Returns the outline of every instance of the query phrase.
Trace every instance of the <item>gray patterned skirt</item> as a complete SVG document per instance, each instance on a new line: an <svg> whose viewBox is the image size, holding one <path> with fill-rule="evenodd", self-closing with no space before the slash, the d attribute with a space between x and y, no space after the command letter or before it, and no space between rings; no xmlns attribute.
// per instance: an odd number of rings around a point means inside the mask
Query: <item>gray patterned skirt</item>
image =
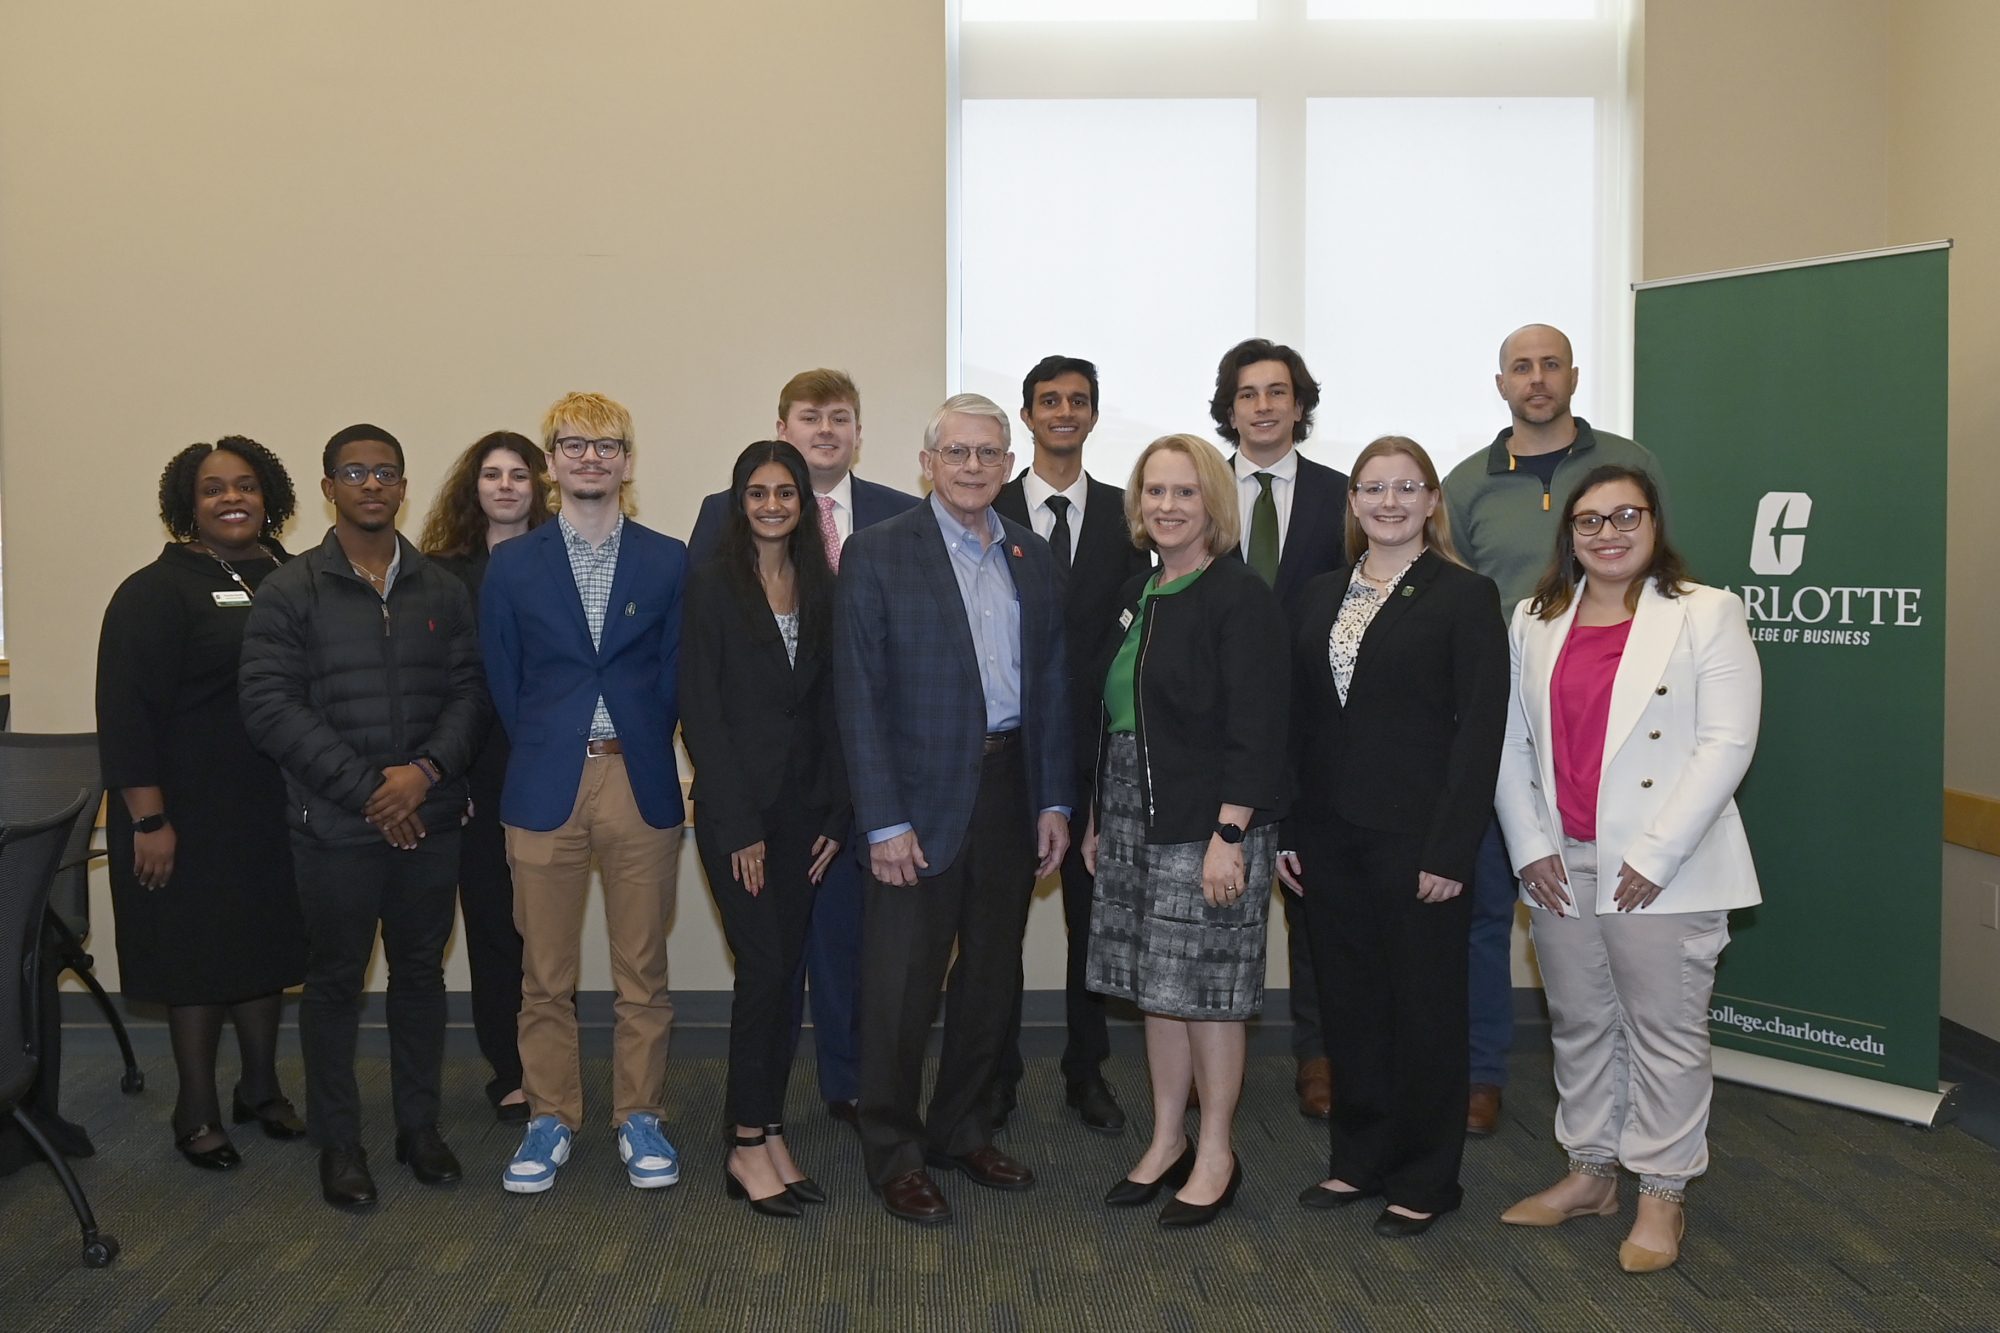
<svg viewBox="0 0 2000 1333"><path fill-rule="evenodd" d="M1243 1020L1257 1015L1263 1002L1267 921L1278 844L1275 824L1250 830L1242 843L1248 890L1234 906L1217 908L1207 903L1201 888L1202 863L1209 841L1148 846L1139 783L1136 739L1128 733L1109 737L1105 770L1098 794L1099 841L1085 984L1093 992L1129 999L1145 1013L1199 1021Z"/></svg>

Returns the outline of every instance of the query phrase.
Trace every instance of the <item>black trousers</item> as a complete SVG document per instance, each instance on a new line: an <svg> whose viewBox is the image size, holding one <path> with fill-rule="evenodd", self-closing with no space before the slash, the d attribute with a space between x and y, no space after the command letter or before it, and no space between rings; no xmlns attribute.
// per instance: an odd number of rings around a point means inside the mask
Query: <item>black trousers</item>
<svg viewBox="0 0 2000 1333"><path fill-rule="evenodd" d="M813 845L824 823L824 811L803 809L789 785L776 806L766 812L765 881L761 892L752 896L731 875L731 854L741 848L720 847L697 807L694 825L697 848L736 965L730 1028L726 1110L732 1124L759 1126L782 1122L794 1046L791 1014L793 983L803 960L815 889L809 878Z"/></svg>
<svg viewBox="0 0 2000 1333"><path fill-rule="evenodd" d="M487 1085L488 1098L495 1101L522 1086L522 1070L517 1041L518 1017L521 1005L522 942L514 921L513 881L506 855L504 830L498 819L499 793L475 792L473 818L462 828L458 893L470 976L472 1017L478 1046L494 1075Z"/></svg>
<svg viewBox="0 0 2000 1333"><path fill-rule="evenodd" d="M1321 969L1315 962L1302 899L1281 887L1277 893L1282 902L1286 931L1289 974L1289 1010L1292 1021L1290 1040L1295 1060L1300 1063L1323 1054L1322 999L1319 980ZM1329 1004L1328 1011L1338 1014L1340 1010Z"/></svg>
<svg viewBox="0 0 2000 1333"><path fill-rule="evenodd" d="M307 1121L320 1148L359 1144L361 1124L355 1053L363 988L379 922L388 968L386 1012L390 1043L392 1096L396 1129L407 1133L438 1121L446 1013L443 956L453 923L453 902L460 857L460 834L434 831L408 852L385 843L331 846L294 835L292 847L307 944L307 971L300 1009L301 1044L306 1070Z"/></svg>
<svg viewBox="0 0 2000 1333"><path fill-rule="evenodd" d="M1059 869L1067 942L1065 989L1066 1042L1060 1066L1066 1083L1097 1078L1110 1050L1104 997L1088 990L1085 980L1094 879L1084 865L1080 848L1088 825L1088 810L1081 810L1070 819L1071 845ZM1021 1001L1017 994L997 1076L998 1087L1010 1094L1022 1077L1025 1067L1020 1053Z"/></svg>
<svg viewBox="0 0 2000 1333"><path fill-rule="evenodd" d="M948 868L911 886L890 886L871 876L865 886L861 1002L861 1071L859 1118L866 1174L877 1185L923 1166L927 1150L958 1156L990 1144L983 1102L993 1082L1019 989L1021 948L1035 870L1035 818L1028 796L1019 742L984 757L977 800L963 847ZM923 1059L942 983L946 1007L942 1052L927 1113L919 1116Z"/></svg>
<svg viewBox="0 0 2000 1333"><path fill-rule="evenodd" d="M1337 818L1293 824L1304 870L1306 922L1328 1012L1339 1016L1322 1030L1337 1092L1330 1124L1330 1175L1421 1213L1458 1208L1468 1081L1467 954L1471 909L1469 890L1443 903L1425 904L1416 897L1422 836L1365 829Z"/></svg>

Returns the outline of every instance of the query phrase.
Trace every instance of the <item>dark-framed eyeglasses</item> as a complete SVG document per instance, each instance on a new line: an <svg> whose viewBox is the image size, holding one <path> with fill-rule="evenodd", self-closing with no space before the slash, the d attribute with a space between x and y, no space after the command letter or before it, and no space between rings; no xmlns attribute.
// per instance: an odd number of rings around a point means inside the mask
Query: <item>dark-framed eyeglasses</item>
<svg viewBox="0 0 2000 1333"><path fill-rule="evenodd" d="M564 457L574 460L583 458L588 450L601 460L609 460L617 457L626 449L626 440L617 437L591 438L576 436L563 436L554 440L554 446Z"/></svg>
<svg viewBox="0 0 2000 1333"><path fill-rule="evenodd" d="M1615 531L1626 533L1635 531L1640 524L1642 515L1652 512L1648 507L1627 505L1617 508L1607 515L1588 512L1573 514L1570 521L1572 529L1577 536L1589 537L1598 534L1608 521Z"/></svg>
<svg viewBox="0 0 2000 1333"><path fill-rule="evenodd" d="M332 475L339 483L351 487L361 487L371 476L385 487L397 485L403 478L403 469L400 465L385 463L372 466L356 462L337 465Z"/></svg>

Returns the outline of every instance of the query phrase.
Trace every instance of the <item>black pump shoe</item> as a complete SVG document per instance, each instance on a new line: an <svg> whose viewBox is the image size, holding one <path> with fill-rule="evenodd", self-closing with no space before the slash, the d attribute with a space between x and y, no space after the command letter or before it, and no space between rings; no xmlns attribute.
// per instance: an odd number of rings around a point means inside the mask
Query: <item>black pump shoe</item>
<svg viewBox="0 0 2000 1333"><path fill-rule="evenodd" d="M751 1148L765 1145L766 1135L761 1132L748 1137L737 1134L730 1135L731 1148L725 1150L724 1185L726 1197L747 1202L752 1211L764 1216L780 1218L800 1218L803 1212L800 1201L788 1185L777 1194L761 1197L750 1197L746 1188L729 1169L730 1154L734 1147Z"/></svg>
<svg viewBox="0 0 2000 1333"><path fill-rule="evenodd" d="M1177 1189L1186 1183L1194 1166L1197 1148L1194 1138L1189 1135L1183 1152L1160 1177L1151 1182L1138 1182L1127 1177L1119 1180L1106 1192L1103 1202L1110 1207L1137 1207L1151 1204L1164 1186Z"/></svg>
<svg viewBox="0 0 2000 1333"><path fill-rule="evenodd" d="M1385 1207L1373 1224L1373 1231L1379 1236L1392 1239L1411 1238L1424 1234L1436 1221L1438 1214L1420 1218L1407 1217Z"/></svg>
<svg viewBox="0 0 2000 1333"><path fill-rule="evenodd" d="M232 1093L232 1120L236 1125L257 1122L265 1135L273 1139L290 1140L301 1138L307 1134L307 1127L290 1101L281 1096L271 1098L253 1107L246 1103L239 1086Z"/></svg>
<svg viewBox="0 0 2000 1333"><path fill-rule="evenodd" d="M801 1204L826 1204L828 1197L823 1187L807 1176L797 1181L787 1182L785 1186L787 1192ZM782 1123L765 1125L765 1137L784 1137L784 1127Z"/></svg>
<svg viewBox="0 0 2000 1333"><path fill-rule="evenodd" d="M1232 1154L1232 1173L1223 1193L1213 1203L1202 1205L1190 1204L1176 1198L1170 1199L1157 1218L1161 1227L1192 1228L1209 1224L1231 1205L1243 1181L1243 1172L1239 1158Z"/></svg>
<svg viewBox="0 0 2000 1333"><path fill-rule="evenodd" d="M1376 1192L1358 1189L1343 1191L1329 1189L1320 1184L1316 1183L1307 1186L1298 1194L1298 1201L1302 1207L1311 1210L1332 1210L1344 1208L1364 1199L1377 1197Z"/></svg>
<svg viewBox="0 0 2000 1333"><path fill-rule="evenodd" d="M196 1127L187 1134L176 1138L173 1145L189 1163L201 1169L220 1172L234 1169L241 1164L242 1158L220 1126L206 1123ZM219 1146L203 1150L192 1148L193 1142L212 1134L223 1136Z"/></svg>

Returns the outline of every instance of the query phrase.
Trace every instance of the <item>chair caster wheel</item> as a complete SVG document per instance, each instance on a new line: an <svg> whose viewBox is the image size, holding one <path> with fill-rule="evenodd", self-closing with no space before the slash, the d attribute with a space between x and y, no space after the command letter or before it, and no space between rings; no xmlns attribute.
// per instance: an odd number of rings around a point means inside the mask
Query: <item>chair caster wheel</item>
<svg viewBox="0 0 2000 1333"><path fill-rule="evenodd" d="M85 1266L91 1268L104 1268L111 1264L119 1252L119 1245L116 1239L107 1235L101 1235L84 1243L82 1258Z"/></svg>
<svg viewBox="0 0 2000 1333"><path fill-rule="evenodd" d="M128 1095L133 1095L143 1092L145 1085L145 1077L143 1071L136 1069L126 1071L121 1077L120 1088L122 1092Z"/></svg>

